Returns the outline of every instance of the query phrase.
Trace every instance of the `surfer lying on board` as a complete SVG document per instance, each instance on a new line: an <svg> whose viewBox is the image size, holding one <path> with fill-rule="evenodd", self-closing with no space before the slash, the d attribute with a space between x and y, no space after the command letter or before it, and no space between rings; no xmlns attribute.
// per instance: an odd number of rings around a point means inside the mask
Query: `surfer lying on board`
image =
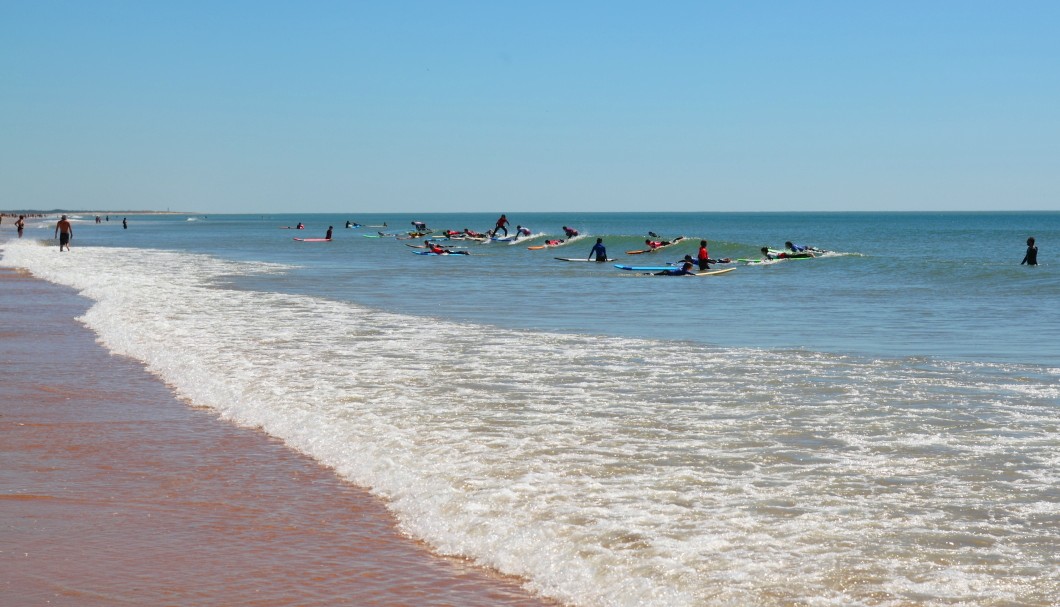
<svg viewBox="0 0 1060 607"><path fill-rule="evenodd" d="M708 258L707 261L710 264L726 264L731 263L734 261L730 258ZM675 263L675 265L680 264L686 263L691 263L696 264L697 260L693 259L690 255L685 255L684 258Z"/></svg>
<svg viewBox="0 0 1060 607"><path fill-rule="evenodd" d="M808 258L814 257L814 254L808 251L799 253L781 252L772 251L767 247L762 247L761 252L766 260L785 259Z"/></svg>
<svg viewBox="0 0 1060 607"><path fill-rule="evenodd" d="M487 234L481 233L465 228L463 233L467 236L473 238L483 238L487 237Z"/></svg>
<svg viewBox="0 0 1060 607"><path fill-rule="evenodd" d="M429 252L438 255L446 255L455 254L468 255L469 253L465 251L454 251L450 249L442 247L436 243L429 240L425 240L424 243Z"/></svg>
<svg viewBox="0 0 1060 607"><path fill-rule="evenodd" d="M654 241L649 239L645 239L645 244L649 249L653 250L673 244L672 241Z"/></svg>
<svg viewBox="0 0 1060 607"><path fill-rule="evenodd" d="M694 265L690 262L686 262L678 269L672 269L656 272L655 275L666 276L676 276L695 275L695 273L692 269Z"/></svg>
<svg viewBox="0 0 1060 607"><path fill-rule="evenodd" d="M785 241L785 247L789 250L794 253L815 252L827 252L815 247L811 246L796 244L790 241Z"/></svg>
<svg viewBox="0 0 1060 607"><path fill-rule="evenodd" d="M565 241L561 240L558 240L555 239L551 240L546 240L543 245L550 246L556 246L563 243Z"/></svg>

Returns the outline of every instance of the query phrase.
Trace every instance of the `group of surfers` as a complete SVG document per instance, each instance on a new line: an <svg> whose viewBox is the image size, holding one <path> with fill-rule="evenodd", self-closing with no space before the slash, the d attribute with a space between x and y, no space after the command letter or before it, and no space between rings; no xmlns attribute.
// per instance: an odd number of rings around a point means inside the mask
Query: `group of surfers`
<svg viewBox="0 0 1060 607"><path fill-rule="evenodd" d="M671 276L694 275L697 268L700 272L709 270L711 264L725 264L734 262L731 258L710 258L707 240L701 240L697 255L694 260L691 255L685 255L683 259L678 262L681 266L660 271L654 274ZM767 247L761 247L762 256L767 260L804 258L815 257L815 254L828 252L818 248L785 241L786 251L775 251ZM596 242L592 248L587 259L602 262L611 261L607 256L606 248L601 237ZM682 236L671 241L645 239L645 245L649 248L645 252L651 252L671 245L684 240ZM660 238L655 233L649 232L650 237Z"/></svg>
<svg viewBox="0 0 1060 607"><path fill-rule="evenodd" d="M658 275L688 275L695 274L694 269L705 271L709 269L711 264L723 264L733 262L730 258L713 259L709 255L707 240L701 240L696 259L687 254L680 262L680 267L657 272ZM461 230L445 230L439 234L447 239L468 239L483 240L497 237L498 232L502 232L506 238L509 234L508 227L511 223L503 213L496 222L494 228L484 233L465 228ZM788 259L813 257L818 253L827 252L818 248L786 241L784 251L776 251L767 247L762 247L761 252L765 260ZM652 252L681 242L685 237L678 237L671 240L664 240L658 234L648 231L649 238L645 240L646 250L639 252ZM467 255L467 251L455 251L429 239L424 241L423 247L433 254L440 255L460 254ZM602 238L598 238L590 251L588 259L600 262L610 261ZM579 235L578 229L563 225L565 239L552 239L544 241L545 246L557 246ZM423 221L411 221L414 231L409 232L409 237L419 237L434 233ZM532 230L518 224L515 229L515 239L532 235ZM348 220L345 228L362 227L362 224L352 222ZM331 240L333 227L329 226L325 239ZM304 229L303 224L299 222L296 229Z"/></svg>

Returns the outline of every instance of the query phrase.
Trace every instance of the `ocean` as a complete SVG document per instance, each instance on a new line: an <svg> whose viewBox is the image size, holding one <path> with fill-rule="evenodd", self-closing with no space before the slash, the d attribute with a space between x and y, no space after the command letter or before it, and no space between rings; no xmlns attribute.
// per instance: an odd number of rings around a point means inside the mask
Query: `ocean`
<svg viewBox="0 0 1060 607"><path fill-rule="evenodd" d="M470 255L420 256L408 241L373 234L406 232L418 220L436 229L491 229L497 214L126 215L96 225L88 215L75 217L73 251L60 254L52 236L55 218L30 222L21 241L3 224L0 263L76 289L95 303L82 319L108 350L140 361L181 397L238 424L261 429L385 500L404 532L435 549L523 579L531 591L577 606L806 605L1052 605L1060 598L1060 338L1058 254L1060 212L926 213L511 213L508 218L536 235L517 243L452 242ZM729 265L736 271L711 277L664 277L554 258L585 258L598 237L620 264L677 262L706 238L712 258L758 258L761 246L781 248L787 239L830 251L812 259ZM663 251L633 256L650 233L689 240ZM527 246L562 237L564 224L581 230L577 239L558 247L528 251ZM1040 266L1020 266L1028 236L1037 237ZM332 243L298 243L293 237L322 237L330 224L336 231ZM277 229L302 222L307 230Z"/></svg>

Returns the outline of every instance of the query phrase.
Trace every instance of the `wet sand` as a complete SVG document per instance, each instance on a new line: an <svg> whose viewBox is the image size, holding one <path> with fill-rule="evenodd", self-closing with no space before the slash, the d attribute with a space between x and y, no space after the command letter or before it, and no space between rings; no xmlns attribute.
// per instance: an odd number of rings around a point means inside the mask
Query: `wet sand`
<svg viewBox="0 0 1060 607"><path fill-rule="evenodd" d="M90 304L70 290L0 267L0 523L0 603L7 605L169 605L546 606L555 604L530 596L516 581L455 559L438 557L398 532L394 521L379 500L262 433L232 425L176 399L165 386L133 360L109 355L76 319Z"/></svg>

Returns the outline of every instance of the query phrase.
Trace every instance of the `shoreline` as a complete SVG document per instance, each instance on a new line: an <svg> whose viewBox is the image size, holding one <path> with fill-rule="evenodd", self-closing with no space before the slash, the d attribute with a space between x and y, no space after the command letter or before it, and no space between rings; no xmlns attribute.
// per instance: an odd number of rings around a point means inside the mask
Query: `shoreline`
<svg viewBox="0 0 1060 607"><path fill-rule="evenodd" d="M186 605L244 604L269 605L441 605L546 607L558 605L521 589L520 581L458 559L438 556L421 543L402 535L380 499L338 478L332 471L261 432L234 426L209 411L190 407L134 360L109 354L76 319L91 303L70 289L40 280L21 270L0 267L1 360L6 372L0 387L0 449L5 465L0 474L0 529L6 541L0 548L0 594L17 604L111 605L156 602Z"/></svg>

